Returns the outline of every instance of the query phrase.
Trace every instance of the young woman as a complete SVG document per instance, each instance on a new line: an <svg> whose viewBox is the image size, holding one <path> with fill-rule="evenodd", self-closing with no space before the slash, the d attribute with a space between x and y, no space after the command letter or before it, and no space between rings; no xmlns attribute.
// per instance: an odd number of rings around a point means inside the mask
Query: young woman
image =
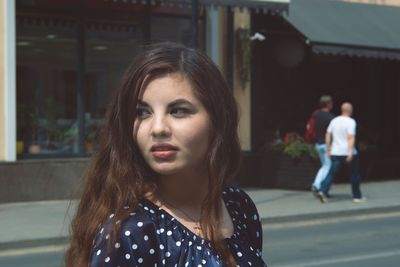
<svg viewBox="0 0 400 267"><path fill-rule="evenodd" d="M243 191L227 186L227 181L236 174L241 152L237 137L238 117L237 107L232 94L218 69L208 57L195 50L174 43L162 43L147 47L134 61L125 73L120 87L111 103L103 136L103 142L86 175L86 182L77 212L72 224L72 235L70 247L66 254L66 265L71 267L106 266L266 266L261 258L262 240L262 229L255 205Z"/></svg>

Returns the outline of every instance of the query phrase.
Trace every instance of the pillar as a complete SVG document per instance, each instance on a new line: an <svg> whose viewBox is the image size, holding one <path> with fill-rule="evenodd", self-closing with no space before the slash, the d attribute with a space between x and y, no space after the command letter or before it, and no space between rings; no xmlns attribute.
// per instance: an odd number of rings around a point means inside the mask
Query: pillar
<svg viewBox="0 0 400 267"><path fill-rule="evenodd" d="M15 0L3 0L0 4L0 161L16 161L16 59L15 50L16 46L15 39Z"/></svg>

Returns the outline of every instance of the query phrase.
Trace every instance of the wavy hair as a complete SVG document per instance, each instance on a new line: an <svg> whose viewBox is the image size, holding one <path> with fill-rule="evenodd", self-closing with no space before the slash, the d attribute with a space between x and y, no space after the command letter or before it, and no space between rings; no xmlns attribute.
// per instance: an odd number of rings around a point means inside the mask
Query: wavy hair
<svg viewBox="0 0 400 267"><path fill-rule="evenodd" d="M71 236L70 245L66 253L65 262L67 267L84 267L88 266L93 246L93 241L101 225L109 214L114 213L114 219L123 222L131 211L136 209L140 200L149 192L154 191L157 186L154 179L155 174L145 161L132 135L132 131L136 117L136 109L140 94L152 80L167 74L177 73L181 74L191 83L195 94L205 107L211 120L212 130L206 161L208 172L208 192L202 207L201 226L205 233L205 238L209 239L213 245L229 266L235 266L235 262L219 230L222 218L222 208L220 200L222 191L228 180L236 174L240 161L241 152L237 134L238 120L238 109L232 91L227 85L221 73L214 63L201 52L178 44L168 42L146 46L143 52L136 57L123 76L119 88L116 92L107 111L106 122L101 135L102 138L100 148L94 156L85 175L85 182L78 208L71 224ZM112 229L114 238L119 231L118 224L113 224L116 228ZM129 211L123 208L129 204ZM209 219L216 218L216 222Z"/></svg>

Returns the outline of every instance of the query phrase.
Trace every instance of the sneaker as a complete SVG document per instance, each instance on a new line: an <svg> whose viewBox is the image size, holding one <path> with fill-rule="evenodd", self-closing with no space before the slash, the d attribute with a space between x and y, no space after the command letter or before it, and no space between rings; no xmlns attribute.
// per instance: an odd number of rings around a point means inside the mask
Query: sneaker
<svg viewBox="0 0 400 267"><path fill-rule="evenodd" d="M321 202L322 203L326 203L328 202L328 198L325 193L324 193L320 191L318 193L318 198Z"/></svg>
<svg viewBox="0 0 400 267"><path fill-rule="evenodd" d="M364 203L368 200L367 199L366 197L363 197L359 198L353 198L353 202L356 203Z"/></svg>

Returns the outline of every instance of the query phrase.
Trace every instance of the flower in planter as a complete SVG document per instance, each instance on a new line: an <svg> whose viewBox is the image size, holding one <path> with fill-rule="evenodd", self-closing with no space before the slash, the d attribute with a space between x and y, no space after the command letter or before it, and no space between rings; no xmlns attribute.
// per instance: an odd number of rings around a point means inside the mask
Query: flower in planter
<svg viewBox="0 0 400 267"><path fill-rule="evenodd" d="M314 148L314 146L306 142L303 137L299 134L295 132L289 132L285 134L283 139L283 143L279 144L273 146L274 150L282 152L284 154L289 156L293 158L309 157L314 159L318 159L318 157L317 153Z"/></svg>

